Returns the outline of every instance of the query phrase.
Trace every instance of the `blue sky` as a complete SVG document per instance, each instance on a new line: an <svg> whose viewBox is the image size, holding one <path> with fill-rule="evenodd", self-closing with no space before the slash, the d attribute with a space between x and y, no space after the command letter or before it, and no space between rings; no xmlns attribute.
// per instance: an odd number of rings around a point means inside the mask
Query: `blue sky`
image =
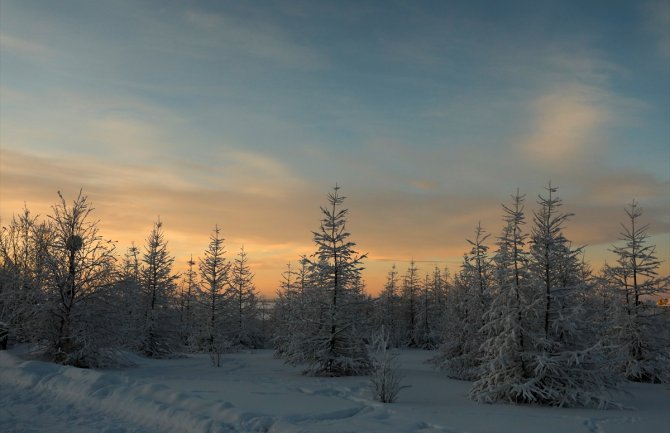
<svg viewBox="0 0 670 433"><path fill-rule="evenodd" d="M589 254L598 264L609 257L605 251L615 242L624 207L634 196L642 203L663 260L670 258L670 8L667 2L594 1L530 2L354 2L24 1L2 0L0 7L0 169L0 215L4 221L24 205L46 214L59 189L73 197L81 186L95 204L104 229L119 240L121 250L131 240L141 243L152 223L160 214L178 259L202 253L213 224L220 224L232 254L245 244L264 290L270 292L284 263L311 249L310 230L318 228L319 208L333 183L340 182L351 209L350 228L361 249L370 253L368 280L378 286L391 261L415 258L455 267L478 220L494 235L500 231L500 206L517 187L527 194L529 211L549 179L559 186L567 210L576 213L566 233L578 243L591 245Z"/></svg>

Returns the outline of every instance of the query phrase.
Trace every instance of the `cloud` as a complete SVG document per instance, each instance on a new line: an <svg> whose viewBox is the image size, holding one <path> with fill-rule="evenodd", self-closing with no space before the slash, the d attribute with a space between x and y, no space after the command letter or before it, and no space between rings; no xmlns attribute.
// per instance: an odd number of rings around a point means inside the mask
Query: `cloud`
<svg viewBox="0 0 670 433"><path fill-rule="evenodd" d="M23 38L12 35L5 32L0 32L0 49L4 51L10 52L21 55L25 55L33 57L42 56L52 51L48 47L42 44Z"/></svg>
<svg viewBox="0 0 670 433"><path fill-rule="evenodd" d="M612 118L611 112L603 102L602 92L595 88L577 84L569 84L558 87L539 97L532 104L535 117L532 122L531 131L519 145L519 149L528 160L549 164L562 164L589 156L601 150L602 145L599 134L600 128Z"/></svg>

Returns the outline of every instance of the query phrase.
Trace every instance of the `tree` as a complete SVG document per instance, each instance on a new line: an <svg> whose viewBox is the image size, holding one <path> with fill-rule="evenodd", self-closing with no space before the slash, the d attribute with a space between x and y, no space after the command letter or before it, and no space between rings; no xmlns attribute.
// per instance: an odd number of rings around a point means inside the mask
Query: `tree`
<svg viewBox="0 0 670 433"><path fill-rule="evenodd" d="M400 298L401 304L401 313L403 321L402 329L405 328L404 345L410 347L419 347L418 337L419 329L418 314L419 316L421 282L418 268L414 260L412 259L409 266L404 275L402 281Z"/></svg>
<svg viewBox="0 0 670 433"><path fill-rule="evenodd" d="M232 308L227 323L227 336L233 347L242 348L257 348L262 344L260 331L257 326L258 318L258 296L253 281L254 276L249 266L247 253L242 247L230 268L230 280L226 295Z"/></svg>
<svg viewBox="0 0 670 433"><path fill-rule="evenodd" d="M578 259L579 249L573 249L563 234L563 225L570 215L559 212L561 202L555 194L557 190L549 184L547 197L539 196L540 209L535 213L528 261L522 248L526 237L520 231L523 220L522 198L517 192L512 207L505 207L505 226L498 240L498 250L495 256L496 274L493 301L485 316L483 354L483 363L480 377L473 384L469 396L475 400L490 403L500 401L558 406L589 406L606 407L613 404L609 394L616 389L617 377L607 370L607 351L594 337L592 319L585 308L590 289L588 271Z"/></svg>
<svg viewBox="0 0 670 433"><path fill-rule="evenodd" d="M649 244L648 225L640 222L644 211L634 199L625 210L627 217L627 224L623 224L620 240L624 244L612 250L617 256L617 265L609 268L606 278L610 287L615 287L620 302L616 312L617 318L612 339L620 348L618 368L628 379L645 382L666 382L670 380L670 341L662 311L652 303L644 301L668 292L670 278L657 275L660 263L655 254L655 245Z"/></svg>
<svg viewBox="0 0 670 433"><path fill-rule="evenodd" d="M467 240L471 247L470 252L464 255L463 262L461 269L455 281L451 296L451 303L446 333L445 342L440 349L440 354L432 360L436 365L450 377L466 380L473 380L479 377L482 354L481 347L484 337L482 329L484 322L484 314L490 303L490 294L491 278L493 273L491 260L488 256L488 246L484 243L489 237L479 223L475 229L475 240Z"/></svg>
<svg viewBox="0 0 670 433"><path fill-rule="evenodd" d="M115 312L117 327L122 344L129 348L136 349L139 344L138 342L143 336L138 334L143 330L145 319L143 305L138 299L142 299L140 259L140 250L133 241L123 255L117 274L117 279L115 286L113 299L110 300Z"/></svg>
<svg viewBox="0 0 670 433"><path fill-rule="evenodd" d="M103 329L104 321L96 314L95 305L96 298L104 288L112 287L114 272L114 244L110 241L106 241L98 234L98 221L93 221L89 218L93 208L81 190L76 198L69 206L61 192L58 193L60 201L52 207L52 213L49 217L52 236L46 250L45 263L49 278L47 289L48 299L50 345L46 353L57 362L82 366L95 366L99 347L104 342L97 333Z"/></svg>
<svg viewBox="0 0 670 433"><path fill-rule="evenodd" d="M404 340L404 332L401 321L398 316L399 312L400 300L398 282L398 273L394 264L387 275L387 280L377 300L377 328L383 327L388 335L388 344L392 347L400 347Z"/></svg>
<svg viewBox="0 0 670 433"><path fill-rule="evenodd" d="M24 207L22 213L13 217L7 226L3 226L0 232L0 321L5 322L12 337L21 342L26 341L38 341L44 337L43 326L45 322L42 310L39 306L44 304L44 286L48 276L46 265L47 249L51 241L52 233L47 223L38 221L39 216L32 216L30 211Z"/></svg>
<svg viewBox="0 0 670 433"><path fill-rule="evenodd" d="M171 301L176 290L176 281L179 276L172 271L174 257L169 254L167 241L164 236L162 223L160 220L154 223L152 230L147 238L140 271L140 282L144 297L144 322L143 333L139 348L146 356L159 358L169 356L173 353L177 342L177 336L175 311L171 307Z"/></svg>
<svg viewBox="0 0 670 433"><path fill-rule="evenodd" d="M556 193L557 189L550 184L546 189L548 193L546 197L538 195L540 209L534 213L534 225L531 232L529 268L530 292L527 303L540 321L530 325L533 332L527 332L528 342L527 368L531 373L523 384L516 387L519 401L558 406L593 406L604 407L612 404L609 393L616 389L617 377L608 370L608 359L606 349L594 338L592 318L585 309L584 301L590 290L580 263L581 248L573 249L563 233L563 226L571 215L560 211L562 202Z"/></svg>
<svg viewBox="0 0 670 433"><path fill-rule="evenodd" d="M196 263L191 255L187 263L187 268L183 275L182 286L180 297L181 324L182 338L185 344L193 349L197 346L196 323L196 316L195 314L198 289L197 273L195 269Z"/></svg>
<svg viewBox="0 0 670 433"><path fill-rule="evenodd" d="M480 377L474 382L469 394L475 400L488 403L500 401L516 403L524 400L524 385L532 378L532 373L529 369L528 334L533 332L532 323L536 309L529 298L528 255L524 248L528 236L521 231L525 221L523 201L525 197L517 191L511 206L503 205L505 225L497 243L498 249L494 257L495 269L495 288L492 292L492 300L489 309L484 316L485 324L482 329L486 336L483 346L483 363Z"/></svg>
<svg viewBox="0 0 670 433"><path fill-rule="evenodd" d="M302 353L288 360L299 360L308 364L306 373L316 375L335 376L364 374L369 371L370 363L363 336L356 324L358 314L362 309L365 299L360 293L359 276L362 269L362 262L366 255L360 255L354 250L355 244L349 240L350 234L346 230L346 217L349 210L341 208L345 198L339 194L340 187L336 185L333 192L328 195L329 207L321 207L323 217L319 231L312 232L317 251L307 260L310 276L307 305L311 322L305 324L305 331L295 336L290 344L292 353Z"/></svg>
<svg viewBox="0 0 670 433"><path fill-rule="evenodd" d="M418 342L420 347L431 350L440 346L443 342L443 337L447 306L446 302L447 298L448 282L439 267L435 266L432 273L425 275L425 281L421 289L421 306L418 317L419 325Z"/></svg>
<svg viewBox="0 0 670 433"><path fill-rule="evenodd" d="M231 344L225 337L225 320L227 303L225 293L229 278L230 264L225 260L224 240L221 236L219 227L215 226L211 235L208 248L205 252L204 258L200 260L199 269L201 279L203 284L201 288L200 297L205 314L204 319L206 324L205 335L206 350L210 353L214 366L220 366L220 356L223 350Z"/></svg>

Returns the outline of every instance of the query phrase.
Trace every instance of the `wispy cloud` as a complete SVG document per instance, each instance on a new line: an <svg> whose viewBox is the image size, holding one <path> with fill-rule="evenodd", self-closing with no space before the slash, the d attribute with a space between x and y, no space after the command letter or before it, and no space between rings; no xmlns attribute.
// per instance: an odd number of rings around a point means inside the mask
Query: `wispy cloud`
<svg viewBox="0 0 670 433"><path fill-rule="evenodd" d="M10 52L21 55L38 56L43 56L51 51L48 47L40 43L12 35L5 32L0 32L0 49L4 51Z"/></svg>
<svg viewBox="0 0 670 433"><path fill-rule="evenodd" d="M528 159L545 164L564 164L579 158L583 158L601 150L602 143L599 134L600 129L611 119L611 114L608 108L603 102L602 92L595 88L577 84L567 84L551 90L546 94L540 96L533 103L533 110L535 117L532 121L531 131L519 145L519 149Z"/></svg>

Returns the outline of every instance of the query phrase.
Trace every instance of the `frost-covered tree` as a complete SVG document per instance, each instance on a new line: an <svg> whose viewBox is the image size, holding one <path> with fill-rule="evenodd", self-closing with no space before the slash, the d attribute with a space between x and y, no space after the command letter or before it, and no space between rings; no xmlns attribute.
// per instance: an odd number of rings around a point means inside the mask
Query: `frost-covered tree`
<svg viewBox="0 0 670 433"><path fill-rule="evenodd" d="M376 302L376 327L379 328L383 327L388 336L388 344L392 347L400 347L404 340L404 330L402 326L402 322L398 317L400 309L399 279L395 263L388 273L386 282Z"/></svg>
<svg viewBox="0 0 670 433"><path fill-rule="evenodd" d="M220 355L230 344L225 335L225 320L227 303L225 293L229 279L229 272L230 266L225 257L224 240L221 236L219 227L215 226L211 235L208 247L199 263L199 271L202 285L199 289L199 297L202 308L204 325L203 341L206 351L210 353L214 366L220 366Z"/></svg>
<svg viewBox="0 0 670 433"><path fill-rule="evenodd" d="M59 201L52 208L52 214L48 216L50 221L49 228L53 233L46 251L45 264L48 275L48 281L46 287L48 316L45 322L49 329L50 344L46 353L55 361L74 365L89 366L96 366L100 347L110 342L104 340L103 331L108 329L96 302L103 289L111 287L113 282L115 261L114 252L114 244L110 241L103 240L98 231L98 222L89 218L93 208L81 190L78 196L70 205L59 191Z"/></svg>
<svg viewBox="0 0 670 433"><path fill-rule="evenodd" d="M670 336L667 329L668 319L663 310L654 305L650 300L668 291L670 279L658 275L660 262L656 256L655 245L649 244L648 225L640 222L644 211L634 199L625 210L627 217L627 224L622 224L621 241L622 245L614 248L613 252L617 255L617 265L609 267L605 276L608 286L613 289L617 300L615 326L610 336L613 343L620 348L617 368L630 380L649 382L670 382Z"/></svg>
<svg viewBox="0 0 670 433"><path fill-rule="evenodd" d="M272 338L275 351L274 356L280 358L284 356L288 350L288 345L290 340L292 319L298 317L297 308L300 296L297 281L296 273L290 261L286 266L286 270L281 275L281 279L276 294L275 304L273 309L274 321L276 326Z"/></svg>
<svg viewBox="0 0 670 433"><path fill-rule="evenodd" d="M400 296L401 308L401 317L403 321L402 327L405 331L404 340L404 345L410 347L419 347L418 335L419 333L419 310L421 305L420 300L420 295L422 282L416 262L412 259L402 279Z"/></svg>
<svg viewBox="0 0 670 433"><path fill-rule="evenodd" d="M256 348L262 345L260 329L258 327L258 295L253 280L254 275L249 267L247 252L242 248L235 259L230 269L230 280L226 292L227 301L230 307L229 313L226 323L226 335L232 346L238 348Z"/></svg>
<svg viewBox="0 0 670 433"><path fill-rule="evenodd" d="M198 275L195 269L196 263L191 256L187 263L187 267L182 276L180 299L180 317L182 340L186 346L192 349L197 348L197 326L196 321L198 285Z"/></svg>
<svg viewBox="0 0 670 433"><path fill-rule="evenodd" d="M539 210L535 212L529 254L524 252L525 236L521 233L524 217L521 197L517 192L512 207L505 207L505 227L498 241L498 250L495 256L496 273L492 304L485 315L485 323L482 329L487 337L482 346L484 360L479 379L474 382L470 395L473 399L484 402L534 403L557 406L590 406L605 407L612 404L610 393L616 388L616 377L607 368L607 354L602 345L594 339L592 316L584 309L590 288L588 272L579 260L579 249L573 249L563 234L563 225L571 215L560 212L561 201L556 195L556 189L549 184L547 197L539 196Z"/></svg>
<svg viewBox="0 0 670 433"><path fill-rule="evenodd" d="M178 321L177 313L171 304L176 290L176 282L179 276L172 271L174 257L169 254L167 242L164 235L162 221L156 221L146 241L140 272L140 281L143 298L143 315L144 323L143 330L139 344L139 350L147 356L159 358L169 356L174 352L178 339L176 326Z"/></svg>
<svg viewBox="0 0 670 433"><path fill-rule="evenodd" d="M419 313L419 337L420 347L431 350L440 347L444 342L444 336L446 324L448 307L448 292L450 287L448 279L448 270L441 271L439 267L435 266L431 274L426 274L421 293L421 307Z"/></svg>
<svg viewBox="0 0 670 433"><path fill-rule="evenodd" d="M479 223L475 230L475 240L467 240L471 247L470 252L464 255L462 267L454 283L454 287L450 296L452 304L448 313L445 342L440 349L440 354L433 359L434 363L450 377L467 380L472 380L479 377L482 354L481 345L484 339L484 334L481 328L484 323L484 314L490 303L490 294L493 272L492 262L488 255L488 247L485 242L489 237Z"/></svg>
<svg viewBox="0 0 670 433"><path fill-rule="evenodd" d="M495 288L492 292L492 298L490 307L484 316L485 324L482 329L486 337L482 346L483 352L483 363L479 379L474 383L469 395L475 400L485 402L495 402L499 401L516 403L523 401L523 386L533 377L529 367L529 334L534 333L533 322L537 317L537 309L532 303L533 297L529 294L528 254L525 248L528 235L522 231L525 224L524 205L524 196L517 193L513 196L511 206L503 205L505 227L498 239L498 249L493 259L495 264Z"/></svg>
<svg viewBox="0 0 670 433"><path fill-rule="evenodd" d="M607 368L609 360L604 349L594 338L592 318L584 308L584 300L590 288L584 280L579 258L581 249L573 249L563 233L564 224L571 215L560 211L562 203L556 193L557 189L549 184L547 197L540 195L538 203L540 207L534 214L534 225L531 232L529 265L530 291L527 301L540 321L532 326L533 332L528 332L528 351L527 368L531 373L526 381L516 387L518 401L559 406L595 406L602 407L611 404L610 392L616 388L617 378Z"/></svg>
<svg viewBox="0 0 670 433"><path fill-rule="evenodd" d="M317 250L308 261L310 277L309 286L305 292L309 321L304 324L304 331L292 336L289 362L308 363L306 373L316 375L336 376L364 374L370 369L370 363L363 335L357 323L365 302L365 297L360 293L359 276L365 255L360 255L354 250L355 244L349 240L350 233L346 231L346 217L349 210L342 208L345 197L339 194L340 186L335 186L334 191L328 195L329 206L321 208L323 216L319 230L314 232L313 237Z"/></svg>
<svg viewBox="0 0 670 433"><path fill-rule="evenodd" d="M114 295L110 301L115 311L115 319L117 328L121 341L121 345L130 348L136 348L138 339L142 336L137 333L144 328L144 311L142 307L142 303L137 301L139 297L141 300L140 250L133 241L130 247L127 248L122 257L117 272L117 278L114 290Z"/></svg>
<svg viewBox="0 0 670 433"><path fill-rule="evenodd" d="M29 341L38 341L45 338L43 330L43 312L40 306L45 302L43 289L48 276L46 267L47 249L51 242L52 234L49 224L39 221L39 216L33 216L25 206L23 210L19 215L13 216L7 226L3 226L0 230L0 321L4 322L8 329L8 335L20 342Z"/></svg>

